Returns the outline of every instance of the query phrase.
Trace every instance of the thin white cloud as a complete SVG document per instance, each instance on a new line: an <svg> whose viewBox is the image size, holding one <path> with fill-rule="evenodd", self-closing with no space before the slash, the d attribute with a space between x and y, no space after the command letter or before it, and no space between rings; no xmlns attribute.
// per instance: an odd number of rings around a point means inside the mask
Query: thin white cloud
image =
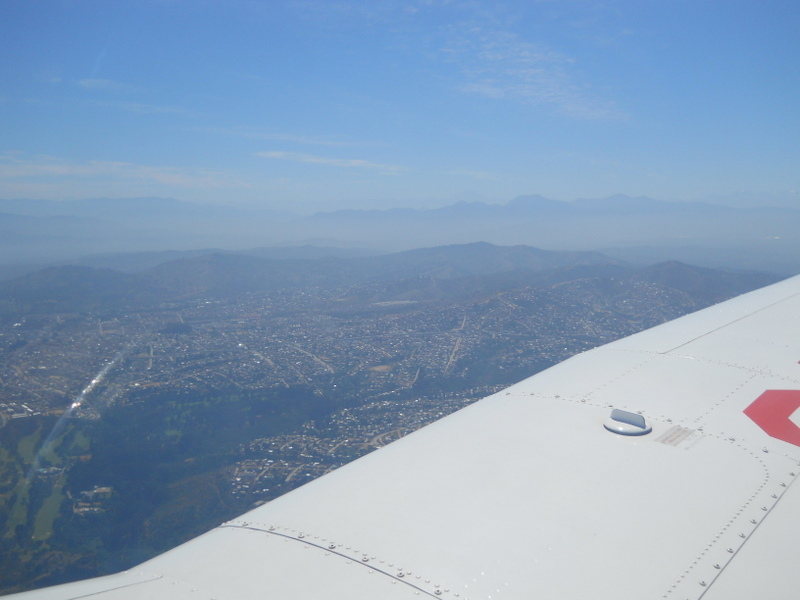
<svg viewBox="0 0 800 600"><path fill-rule="evenodd" d="M335 167L351 168L377 170L386 173L395 174L405 170L405 167L394 165L382 164L360 159L349 159L333 158L303 153L279 151L270 151L268 152L260 152L256 154L263 158L275 159L296 162L316 164Z"/></svg>
<svg viewBox="0 0 800 600"><path fill-rule="evenodd" d="M500 29L488 29L478 25L462 25L450 26L447 31L447 40L442 51L445 59L459 66L464 80L458 87L462 92L497 99L503 99L537 105L550 106L569 117L585 119L597 119L620 118L620 113L612 103L597 96L587 86L577 83L571 72L574 62L571 57L542 45L523 40L517 34Z"/></svg>
<svg viewBox="0 0 800 600"><path fill-rule="evenodd" d="M160 184L164 186L195 189L243 187L243 184L225 172L202 169L144 165L119 161L98 161L94 160L79 162L46 156L22 158L12 154L0 156L0 187L16 182L57 182L61 181L80 182L115 181L122 185L141 183Z"/></svg>
<svg viewBox="0 0 800 600"><path fill-rule="evenodd" d="M298 0L292 5L310 17L318 17L321 23L338 26L345 17L351 22L392 24L388 32L392 44L398 47L421 49L427 56L436 55L456 66L460 80L454 87L461 92L496 99L548 107L568 117L582 119L618 119L624 116L614 103L593 91L577 71L577 65L572 57L549 46L524 37L524 33L515 33L513 29L526 5L557 0L532 0L528 3L443 0L408 0L404 2L380 2L360 3L343 1ZM433 22L449 23L438 28L438 36L420 41L419 26Z"/></svg>
<svg viewBox="0 0 800 600"><path fill-rule="evenodd" d="M331 147L352 147L369 145L345 141L313 136L276 132L268 132L256 129L240 128L232 127L234 128L202 128L201 131L251 139L255 139L270 140L288 142L301 145L307 145Z"/></svg>
<svg viewBox="0 0 800 600"><path fill-rule="evenodd" d="M446 174L451 175L462 177L466 177L471 178L477 180L487 180L495 178L497 176L494 173L486 171L480 171L464 169L456 169L445 172Z"/></svg>

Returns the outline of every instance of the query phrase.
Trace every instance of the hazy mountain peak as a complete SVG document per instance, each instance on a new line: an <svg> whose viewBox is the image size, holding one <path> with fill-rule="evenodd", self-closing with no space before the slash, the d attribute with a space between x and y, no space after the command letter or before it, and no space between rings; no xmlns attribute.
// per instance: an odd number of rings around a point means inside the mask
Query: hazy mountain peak
<svg viewBox="0 0 800 600"><path fill-rule="evenodd" d="M644 208L662 207L676 204L650 198L645 196L638 196L634 197L620 193L608 197L592 199L584 198L575 200L573 204L577 207L588 209L621 210L640 210Z"/></svg>

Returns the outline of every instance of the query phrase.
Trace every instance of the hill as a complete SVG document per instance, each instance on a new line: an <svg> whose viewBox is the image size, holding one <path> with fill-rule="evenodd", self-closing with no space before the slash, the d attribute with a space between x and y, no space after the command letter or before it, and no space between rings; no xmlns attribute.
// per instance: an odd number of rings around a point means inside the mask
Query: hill
<svg viewBox="0 0 800 600"><path fill-rule="evenodd" d="M774 281L774 277L762 274L738 273L692 267L675 262L644 268L636 267L594 252L553 252L525 246L495 246L486 242L419 249L379 256L345 258L325 255L318 258L266 258L241 254L213 252L169 260L138 273L124 273L109 269L75 266L48 267L40 271L0 283L0 311L8 317L29 313L78 312L124 307L135 308L202 297L214 298L306 288L337 288L373 282L380 300L438 300L485 294L523 286L543 285L588 278L632 278L656 283L703 297L709 302Z"/></svg>

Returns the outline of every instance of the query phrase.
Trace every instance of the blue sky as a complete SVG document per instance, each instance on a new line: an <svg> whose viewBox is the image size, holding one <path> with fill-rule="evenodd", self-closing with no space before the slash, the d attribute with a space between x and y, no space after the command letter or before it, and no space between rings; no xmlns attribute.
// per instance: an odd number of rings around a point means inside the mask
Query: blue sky
<svg viewBox="0 0 800 600"><path fill-rule="evenodd" d="M796 197L800 176L800 3L794 1L514 1L405 0L339 1L177 0L91 1L5 0L0 6L0 198L168 197L201 202L307 211L343 208L438 207L459 200L507 201L519 195L538 194L561 200L624 194L683 200L746 194L766 201Z"/></svg>

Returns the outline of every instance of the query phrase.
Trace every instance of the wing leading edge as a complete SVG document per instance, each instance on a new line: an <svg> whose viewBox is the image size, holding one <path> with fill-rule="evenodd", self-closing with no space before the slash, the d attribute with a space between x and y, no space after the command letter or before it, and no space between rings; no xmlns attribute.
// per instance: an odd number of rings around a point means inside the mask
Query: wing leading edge
<svg viewBox="0 0 800 600"><path fill-rule="evenodd" d="M116 575L20 594L19 599L80 598L123 599L138 598L387 598L514 599L526 597L603 598L795 598L800 587L800 534L799 447L793 437L775 431L800 432L789 409L800 390L800 277L796 277L572 358L254 510L136 568ZM653 431L641 436L618 435L604 426L614 408L643 416Z"/></svg>

